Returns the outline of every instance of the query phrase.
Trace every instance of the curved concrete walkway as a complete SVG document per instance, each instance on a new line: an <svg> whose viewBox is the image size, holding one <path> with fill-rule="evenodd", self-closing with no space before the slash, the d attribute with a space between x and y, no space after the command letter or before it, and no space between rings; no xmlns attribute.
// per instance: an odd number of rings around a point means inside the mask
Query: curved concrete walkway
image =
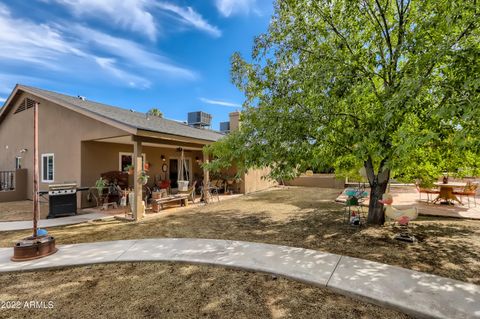
<svg viewBox="0 0 480 319"><path fill-rule="evenodd" d="M56 254L38 260L16 263L9 261L13 252L11 248L0 248L0 272L23 271L102 263L148 261L167 261L218 265L252 271L256 271L274 274L322 287L326 287L342 294L398 310L417 317L432 318L480 318L480 286L419 272L369 261L312 250L267 244L236 241L200 239L166 239L129 240L89 243L61 246Z"/></svg>
<svg viewBox="0 0 480 319"><path fill-rule="evenodd" d="M39 227L45 228L46 227L52 227L69 225L82 223L95 220L99 220L107 218L113 218L113 216L108 214L100 213L87 213L89 214L84 214L66 217L57 218L49 219L39 219ZM5 231L24 230L33 228L32 221L7 221L5 222L0 222L0 232Z"/></svg>

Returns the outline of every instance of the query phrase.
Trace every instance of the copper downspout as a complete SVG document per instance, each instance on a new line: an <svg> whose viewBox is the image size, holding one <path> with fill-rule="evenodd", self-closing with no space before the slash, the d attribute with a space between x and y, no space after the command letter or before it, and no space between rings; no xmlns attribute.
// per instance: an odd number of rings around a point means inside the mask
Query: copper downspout
<svg viewBox="0 0 480 319"><path fill-rule="evenodd" d="M37 238L37 232L39 213L39 176L38 153L38 102L34 102L34 121L33 125L34 135L34 142L33 149L34 147L33 156L33 170L34 168L33 177L33 238Z"/></svg>

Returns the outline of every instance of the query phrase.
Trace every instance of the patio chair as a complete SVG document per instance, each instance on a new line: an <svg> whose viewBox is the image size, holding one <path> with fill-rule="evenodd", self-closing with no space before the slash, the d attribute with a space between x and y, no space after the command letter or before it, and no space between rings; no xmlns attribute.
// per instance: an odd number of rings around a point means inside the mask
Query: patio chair
<svg viewBox="0 0 480 319"><path fill-rule="evenodd" d="M197 181L195 180L191 186L188 191L189 199L190 200L193 202L191 203L195 203L196 193L196 187Z"/></svg>
<svg viewBox="0 0 480 319"><path fill-rule="evenodd" d="M87 196L87 201L89 201L90 203L92 196L95 201L96 205L96 207L100 207L104 205L106 203L108 203L108 196L109 198L108 188L104 188L100 194L98 187L90 187Z"/></svg>
<svg viewBox="0 0 480 319"><path fill-rule="evenodd" d="M477 183L473 183L469 182L462 190L454 190L452 194L460 196L460 201L462 202L463 195L467 197L468 207L470 207L470 197L473 197L474 206L476 207L476 195L479 184Z"/></svg>
<svg viewBox="0 0 480 319"><path fill-rule="evenodd" d="M423 200L422 199L421 197L422 193L426 194L427 196L427 203L430 203L434 200L429 196L433 195L437 195L440 194L440 190L436 189L427 188L420 186L420 183L418 182L415 183L416 187L416 188L419 193L419 201Z"/></svg>

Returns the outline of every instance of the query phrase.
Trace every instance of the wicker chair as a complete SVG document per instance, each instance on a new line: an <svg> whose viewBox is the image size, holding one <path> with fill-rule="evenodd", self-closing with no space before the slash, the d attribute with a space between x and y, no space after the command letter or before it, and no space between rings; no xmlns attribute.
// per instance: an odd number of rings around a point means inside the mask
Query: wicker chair
<svg viewBox="0 0 480 319"><path fill-rule="evenodd" d="M464 188L463 190L454 191L453 194L456 195L460 196L460 201L462 201L462 199L465 195L467 197L468 207L470 207L470 196L471 198L472 196L475 207L476 207L476 195L479 184L477 183L471 183L469 182Z"/></svg>

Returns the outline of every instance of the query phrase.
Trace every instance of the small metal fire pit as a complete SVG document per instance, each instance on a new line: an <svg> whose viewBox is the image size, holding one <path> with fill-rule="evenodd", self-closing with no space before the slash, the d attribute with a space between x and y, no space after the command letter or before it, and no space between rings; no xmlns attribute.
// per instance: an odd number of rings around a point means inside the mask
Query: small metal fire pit
<svg viewBox="0 0 480 319"><path fill-rule="evenodd" d="M55 246L55 238L49 235L39 236L35 238L31 237L24 238L15 244L14 249L14 254L11 260L16 262L20 261L24 261L36 259L44 257L53 254L58 250Z"/></svg>

